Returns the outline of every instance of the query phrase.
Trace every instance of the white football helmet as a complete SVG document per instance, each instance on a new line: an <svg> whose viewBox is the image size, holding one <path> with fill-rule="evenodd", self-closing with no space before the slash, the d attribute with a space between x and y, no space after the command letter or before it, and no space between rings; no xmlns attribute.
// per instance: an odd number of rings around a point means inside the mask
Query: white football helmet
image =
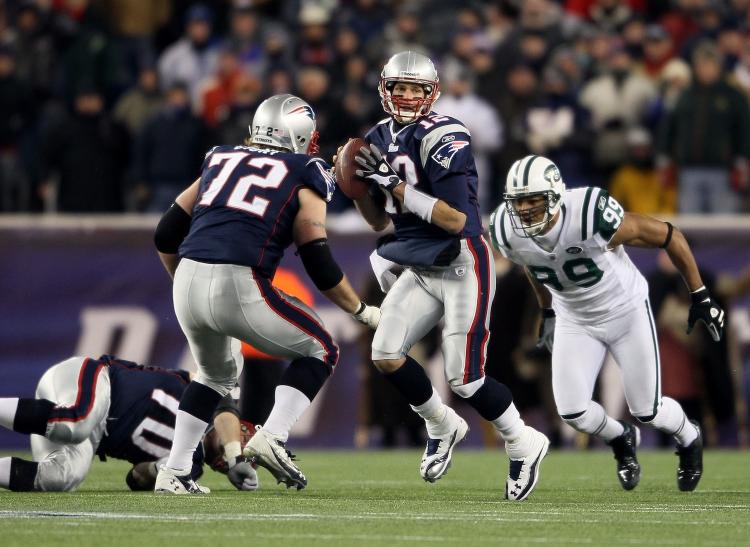
<svg viewBox="0 0 750 547"><path fill-rule="evenodd" d="M530 155L514 162L509 170L506 181L506 191L504 195L507 210L511 220L511 224L515 232L522 237L533 237L542 233L557 214L562 204L562 197L565 187L560 171L552 161L542 156ZM544 215L541 220L533 221L541 211L538 207L519 214L516 204L517 199L540 195L546 198L544 205Z"/></svg>
<svg viewBox="0 0 750 547"><path fill-rule="evenodd" d="M384 66L382 71L378 88L384 110L395 118L397 122L405 124L411 123L430 113L433 104L440 95L438 75L433 63L429 58L422 54L411 51L403 51L392 56ZM405 82L421 84L425 97L408 99L391 95L397 82Z"/></svg>
<svg viewBox="0 0 750 547"><path fill-rule="evenodd" d="M250 140L251 144L270 146L285 149L295 153L314 155L318 153L318 133L316 129L315 113L308 103L296 96L289 94L280 94L271 97L263 101L258 107L254 115L252 124L249 128L250 134Z"/></svg>

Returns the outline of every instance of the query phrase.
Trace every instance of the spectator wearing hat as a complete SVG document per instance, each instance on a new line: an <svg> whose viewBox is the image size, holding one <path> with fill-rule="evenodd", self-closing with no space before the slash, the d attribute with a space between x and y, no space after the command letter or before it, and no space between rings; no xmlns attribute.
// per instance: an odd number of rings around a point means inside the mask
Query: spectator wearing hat
<svg viewBox="0 0 750 547"><path fill-rule="evenodd" d="M147 67L140 72L137 84L121 96L115 105L113 112L114 118L125 125L133 139L139 133L145 124L161 107L163 100L162 94L159 88L158 77L155 68Z"/></svg>
<svg viewBox="0 0 750 547"><path fill-rule="evenodd" d="M588 112L579 104L573 86L565 73L554 65L550 65L543 71L541 94L536 103L530 107L526 118L527 130L526 140L529 150L534 154L543 155L552 160L565 175L566 187L571 188L589 185L588 174L590 169L589 158L589 149L591 141Z"/></svg>
<svg viewBox="0 0 750 547"><path fill-rule="evenodd" d="M665 184L669 183L670 173L678 172L678 209L680 213L734 213L739 211L740 199L737 192L748 186L748 159L750 155L750 110L745 96L727 82L722 73L723 57L713 42L704 42L697 46L693 55L694 83L681 94L673 111L667 115L661 127L659 145L661 174Z"/></svg>
<svg viewBox="0 0 750 547"><path fill-rule="evenodd" d="M122 212L124 208L124 176L129 157L129 141L126 129L108 115L104 107L104 98L98 90L90 86L80 88L75 96L72 113L50 124L43 134L40 155L42 182L38 190L49 208L62 212Z"/></svg>
<svg viewBox="0 0 750 547"><path fill-rule="evenodd" d="M202 81L213 75L218 64L219 52L211 40L211 36L213 24L213 14L209 8L201 4L196 4L188 10L185 17L186 22L184 36L166 49L159 58L158 65L159 78L163 89L169 89L177 83L181 83L187 85L191 102L194 108L198 108L200 97L200 85Z"/></svg>
<svg viewBox="0 0 750 547"><path fill-rule="evenodd" d="M44 101L49 97L52 91L55 73L54 68L57 57L52 36L45 29L39 8L34 2L26 1L19 6L16 17L17 33L14 48L16 55L16 71L18 78L30 87L37 101Z"/></svg>
<svg viewBox="0 0 750 547"><path fill-rule="evenodd" d="M442 115L447 115L462 120L471 134L472 151L475 159L478 178L478 198L481 210L490 210L495 203L492 188L494 178L492 169L490 156L502 146L503 129L497 110L489 103L475 94L473 77L467 68L454 64L450 70L446 67L443 71L443 84L441 88L441 96L435 104L435 111Z"/></svg>
<svg viewBox="0 0 750 547"><path fill-rule="evenodd" d="M240 4L231 11L230 18L230 30L225 47L235 55L243 71L258 76L262 75L265 71L267 63L264 41L260 31L260 20L258 15L251 4Z"/></svg>
<svg viewBox="0 0 750 547"><path fill-rule="evenodd" d="M674 48L670 37L663 27L654 24L647 27L645 32L643 46L643 56L640 67L645 75L649 77L654 84L658 85L661 78L662 72L667 64L674 56Z"/></svg>
<svg viewBox="0 0 750 547"><path fill-rule="evenodd" d="M28 210L31 202L31 193L29 177L25 173L22 158L22 149L29 139L35 116L33 98L29 88L16 74L15 59L9 47L0 45L0 212L11 211L15 212Z"/></svg>
<svg viewBox="0 0 750 547"><path fill-rule="evenodd" d="M194 180L209 145L207 132L202 120L192 114L187 86L178 83L171 86L166 93L166 100L160 111L147 122L136 141L135 160L135 174L138 184L136 189L138 197L147 204L147 209L152 212L163 212L169 207L179 193Z"/></svg>
<svg viewBox="0 0 750 547"><path fill-rule="evenodd" d="M660 184L655 165L655 158L652 135L643 127L634 127L628 131L626 137L628 157L625 163L616 170L609 186L611 195L629 212L650 215L671 215L675 213L676 197L674 188L665 188Z"/></svg>
<svg viewBox="0 0 750 547"><path fill-rule="evenodd" d="M591 124L594 134L592 152L594 167L598 173L596 184L604 185L614 170L627 156L626 133L630 127L640 125L647 115L648 108L657 95L655 86L644 76L634 70L634 64L629 52L616 42L611 42L607 63L607 72L595 78L582 88L579 102L591 113Z"/></svg>
<svg viewBox="0 0 750 547"><path fill-rule="evenodd" d="M327 68L333 63L335 56L334 50L329 38L330 12L320 4L308 3L301 8L299 15L299 23L300 27L296 58L302 66L314 66Z"/></svg>

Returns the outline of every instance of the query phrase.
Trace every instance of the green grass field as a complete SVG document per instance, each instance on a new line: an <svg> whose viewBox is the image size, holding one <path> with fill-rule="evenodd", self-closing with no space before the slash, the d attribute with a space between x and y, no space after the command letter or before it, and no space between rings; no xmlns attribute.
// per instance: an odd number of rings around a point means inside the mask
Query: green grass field
<svg viewBox="0 0 750 547"><path fill-rule="evenodd" d="M750 452L708 451L705 456L705 475L695 493L679 493L675 481L676 456L669 452L643 451L640 457L643 470L641 484L632 492L621 491L614 472L614 462L609 452L552 452L543 463L540 483L529 500L516 504L502 499L503 481L508 466L503 452L461 450L455 454L453 467L445 478L432 485L418 478L418 451L375 452L302 451L300 464L310 480L307 489L298 492L274 485L271 476L261 469L262 490L246 493L235 491L223 476L208 471L202 482L214 489L211 495L178 497L128 492L123 480L128 465L121 462L94 463L91 473L78 492L65 494L22 494L0 491L0 546L22 546L67 545L72 547L109 546L276 545L540 545L750 545Z"/></svg>

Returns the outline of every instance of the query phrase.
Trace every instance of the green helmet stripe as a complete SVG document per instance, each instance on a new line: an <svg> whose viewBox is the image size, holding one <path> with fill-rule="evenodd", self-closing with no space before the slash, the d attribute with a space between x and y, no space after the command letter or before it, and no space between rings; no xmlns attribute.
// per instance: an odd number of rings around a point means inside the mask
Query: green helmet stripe
<svg viewBox="0 0 750 547"><path fill-rule="evenodd" d="M533 155L528 160L524 170L523 177L523 187L528 187L528 178L531 165L539 156Z"/></svg>

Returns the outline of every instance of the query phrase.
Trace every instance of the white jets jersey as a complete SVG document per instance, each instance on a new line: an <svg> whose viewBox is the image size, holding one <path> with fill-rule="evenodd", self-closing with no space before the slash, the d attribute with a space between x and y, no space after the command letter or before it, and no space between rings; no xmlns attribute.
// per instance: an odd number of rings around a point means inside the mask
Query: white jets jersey
<svg viewBox="0 0 750 547"><path fill-rule="evenodd" d="M557 315L581 324L594 324L620 316L641 305L649 293L646 280L633 264L622 246L610 248L609 243L623 219L624 211L621 205L604 190L596 187L571 189L564 193L558 221L562 225L558 232L559 238L550 252L545 249L533 238L520 236L513 227L504 203L493 212L490 221L490 234L493 245L510 260L527 268L537 281L549 289L553 297L553 308Z"/></svg>

